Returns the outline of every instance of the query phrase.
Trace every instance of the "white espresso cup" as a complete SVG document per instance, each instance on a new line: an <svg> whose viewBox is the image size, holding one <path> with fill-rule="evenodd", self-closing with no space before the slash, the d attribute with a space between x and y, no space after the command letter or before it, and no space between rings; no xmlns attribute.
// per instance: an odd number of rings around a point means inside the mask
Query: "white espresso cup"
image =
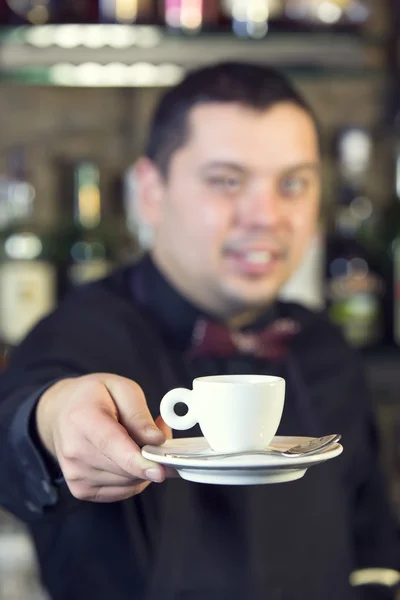
<svg viewBox="0 0 400 600"><path fill-rule="evenodd" d="M221 375L196 378L193 382L193 390L178 388L169 391L163 398L160 405L160 412L163 419L172 429L181 430L189 429L198 423L205 438L212 449L219 452L238 452L263 449L267 448L277 431L283 412L285 393L285 380L281 377L262 375ZM187 406L187 413L181 417L175 413L175 406L181 403Z"/></svg>

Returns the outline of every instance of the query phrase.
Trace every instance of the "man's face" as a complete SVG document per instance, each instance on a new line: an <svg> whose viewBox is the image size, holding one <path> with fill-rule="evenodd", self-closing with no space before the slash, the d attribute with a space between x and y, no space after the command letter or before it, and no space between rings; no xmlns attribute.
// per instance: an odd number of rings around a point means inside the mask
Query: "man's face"
<svg viewBox="0 0 400 600"><path fill-rule="evenodd" d="M282 103L264 111L257 111L234 104L217 103L197 106L190 116L190 133L187 143L173 154L167 178L162 178L152 164L145 160L138 164L139 180L142 184L141 204L142 213L154 230L153 255L164 273L184 294L201 307L221 315L231 315L244 310L257 309L271 302L299 264L314 232L318 214L320 191L320 159L316 129L310 116L294 104Z"/></svg>

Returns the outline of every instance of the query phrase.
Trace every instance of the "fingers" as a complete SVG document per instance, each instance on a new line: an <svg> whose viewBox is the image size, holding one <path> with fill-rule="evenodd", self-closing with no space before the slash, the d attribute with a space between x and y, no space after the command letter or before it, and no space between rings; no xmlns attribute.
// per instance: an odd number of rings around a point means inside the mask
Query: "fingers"
<svg viewBox="0 0 400 600"><path fill-rule="evenodd" d="M144 458L138 446L128 434L124 427L106 414L102 415L100 412L97 425L93 430L88 438L102 457L113 464L113 468L118 471L122 470L125 475L139 479L159 482L165 480L165 473L161 466ZM110 465L104 465L108 469ZM100 469L103 465L99 465Z"/></svg>
<svg viewBox="0 0 400 600"><path fill-rule="evenodd" d="M148 409L145 397L140 387L132 381L118 376L105 374L92 374L66 383L63 387L53 389L53 396L49 396L48 405L53 407L49 417L53 449L71 493L78 499L100 502L111 502L125 499L143 491L150 482L162 482L168 477L176 476L176 472L144 458L140 449L145 444L159 445L172 436L170 428L159 418L156 425Z"/></svg>
<svg viewBox="0 0 400 600"><path fill-rule="evenodd" d="M116 378L105 378L104 383L118 410L118 416L119 420L139 446L150 444L158 445L163 443L166 438L165 433L159 429L154 421L148 408L144 394L139 385L128 379L120 377Z"/></svg>
<svg viewBox="0 0 400 600"><path fill-rule="evenodd" d="M179 478L180 476L177 470L171 467L164 467L166 476L166 478L171 479L175 478Z"/></svg>
<svg viewBox="0 0 400 600"><path fill-rule="evenodd" d="M148 486L151 482L144 482L141 484L126 488L124 487L120 488L116 487L114 488L102 487L95 489L95 495L89 499L94 502L100 502L104 503L111 502L115 502L117 498L118 501L125 500L134 496L144 491Z"/></svg>
<svg viewBox="0 0 400 600"><path fill-rule="evenodd" d="M60 465L64 473L70 467L74 468L78 465L94 466L100 469L111 470L114 474L131 478L159 482L165 480L165 472L161 466L144 458L138 446L132 439L124 428L108 410L96 406L86 410L83 417L80 411L74 415L72 424L68 423L64 426L55 442ZM74 431L74 435L64 435L67 428Z"/></svg>
<svg viewBox="0 0 400 600"><path fill-rule="evenodd" d="M114 502L128 499L142 492L151 482L144 482L133 484L130 486L93 486L83 481L78 483L68 482L68 486L73 496L80 500L96 502Z"/></svg>

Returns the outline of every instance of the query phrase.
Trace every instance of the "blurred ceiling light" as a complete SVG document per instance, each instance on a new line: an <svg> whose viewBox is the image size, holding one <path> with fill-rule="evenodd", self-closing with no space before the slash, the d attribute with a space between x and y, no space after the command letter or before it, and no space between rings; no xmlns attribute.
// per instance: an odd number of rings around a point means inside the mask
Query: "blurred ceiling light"
<svg viewBox="0 0 400 600"><path fill-rule="evenodd" d="M103 84L103 66L97 63L87 62L89 63L84 63L75 67L72 73L78 85L86 85L91 87L101 85Z"/></svg>
<svg viewBox="0 0 400 600"><path fill-rule="evenodd" d="M108 86L113 87L126 86L128 76L129 66L122 63L115 62L107 64L103 67L101 76L104 81Z"/></svg>
<svg viewBox="0 0 400 600"><path fill-rule="evenodd" d="M54 29L53 38L53 42L54 44L63 48L72 48L77 47L82 44L85 37L85 27L78 25L62 25Z"/></svg>
<svg viewBox="0 0 400 600"><path fill-rule="evenodd" d="M75 65L68 63L59 63L50 68L50 77L53 82L59 85L72 85L73 83L75 71Z"/></svg>
<svg viewBox="0 0 400 600"><path fill-rule="evenodd" d="M129 72L129 78L131 82L135 85L144 87L153 85L157 78L158 67L152 64L143 62L138 62L130 67Z"/></svg>
<svg viewBox="0 0 400 600"><path fill-rule="evenodd" d="M158 65L158 81L160 86L167 86L174 85L180 82L184 75L184 68L178 65L171 63L166 63Z"/></svg>
<svg viewBox="0 0 400 600"><path fill-rule="evenodd" d="M101 28L97 26L91 26L89 25L85 27L84 37L80 36L79 42L83 45L90 48L100 48L104 46L105 42L104 35Z"/></svg>
<svg viewBox="0 0 400 600"><path fill-rule="evenodd" d="M27 28L24 31L25 38L28 43L36 47L43 48L50 47L53 45L68 49L83 46L94 49L108 46L116 48L126 48L134 46L149 48L159 45L162 38L162 33L157 27L145 26L105 25L39 25L33 28Z"/></svg>
<svg viewBox="0 0 400 600"><path fill-rule="evenodd" d="M160 29L156 27L136 27L136 45L140 47L146 48L150 48L159 45L162 39L162 33Z"/></svg>
<svg viewBox="0 0 400 600"><path fill-rule="evenodd" d="M59 85L68 86L101 87L138 87L167 86L172 85L181 80L184 74L184 69L178 65L167 63L159 65L143 62L139 62L132 65L128 65L116 62L103 65L97 63L90 62L79 65L75 65L68 63L60 63L51 68L50 73L50 79Z"/></svg>
<svg viewBox="0 0 400 600"><path fill-rule="evenodd" d="M137 32L135 27L129 27L118 25L109 25L105 27L100 26L102 34L103 45L108 45L115 48L126 48L135 45L137 38Z"/></svg>
<svg viewBox="0 0 400 600"><path fill-rule="evenodd" d="M53 44L53 39L54 39L52 26L39 26L32 28L27 29L26 34L26 41L30 44L34 46L42 48L49 47Z"/></svg>

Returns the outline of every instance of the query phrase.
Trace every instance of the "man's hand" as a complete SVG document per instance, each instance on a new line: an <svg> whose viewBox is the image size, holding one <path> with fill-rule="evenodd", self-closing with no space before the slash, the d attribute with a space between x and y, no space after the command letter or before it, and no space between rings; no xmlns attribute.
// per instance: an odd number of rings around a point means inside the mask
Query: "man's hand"
<svg viewBox="0 0 400 600"><path fill-rule="evenodd" d="M40 399L36 412L36 423L39 436L45 448L57 460L71 493L78 499L102 502L112 502L126 499L141 492L152 482L163 482L167 474L164 466L145 460L139 449L146 444L160 445L172 434L165 424L160 422L161 429L156 426L149 412L142 389L135 382L119 376L108 374L93 374L58 382L47 390Z"/></svg>

